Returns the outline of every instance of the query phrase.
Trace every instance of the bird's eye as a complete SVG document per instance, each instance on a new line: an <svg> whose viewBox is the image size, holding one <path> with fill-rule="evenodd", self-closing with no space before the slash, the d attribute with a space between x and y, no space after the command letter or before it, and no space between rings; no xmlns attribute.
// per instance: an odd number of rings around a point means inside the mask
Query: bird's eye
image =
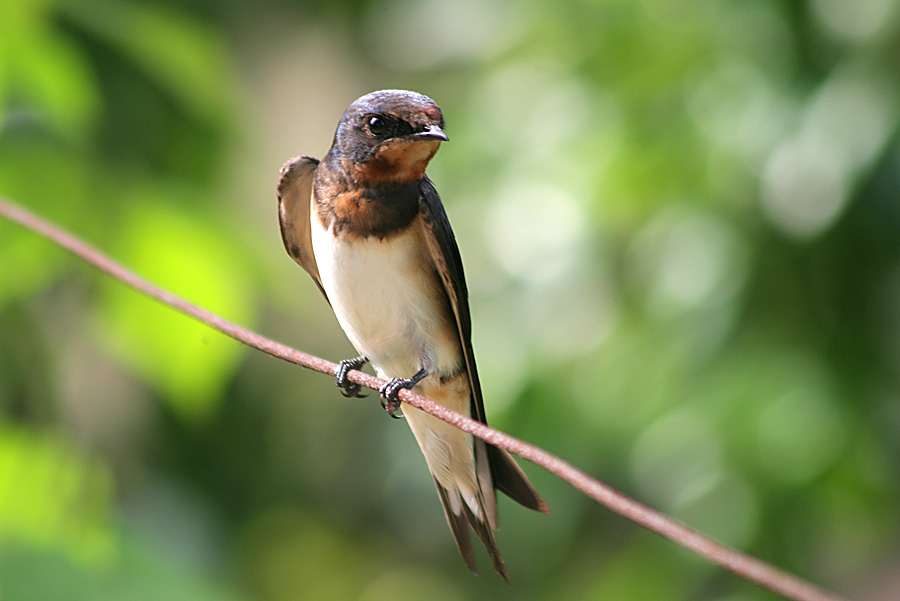
<svg viewBox="0 0 900 601"><path fill-rule="evenodd" d="M390 125L387 119L381 116L376 115L368 118L367 123L367 128L370 133L375 136L383 136L388 132Z"/></svg>

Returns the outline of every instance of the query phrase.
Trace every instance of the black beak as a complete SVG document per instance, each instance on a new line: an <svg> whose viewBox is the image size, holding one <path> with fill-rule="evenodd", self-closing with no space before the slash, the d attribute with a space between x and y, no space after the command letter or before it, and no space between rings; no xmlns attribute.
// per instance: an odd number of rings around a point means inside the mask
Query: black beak
<svg viewBox="0 0 900 601"><path fill-rule="evenodd" d="M424 131L416 133L413 136L418 139L427 140L434 140L449 141L449 138L445 132L437 125L429 125Z"/></svg>

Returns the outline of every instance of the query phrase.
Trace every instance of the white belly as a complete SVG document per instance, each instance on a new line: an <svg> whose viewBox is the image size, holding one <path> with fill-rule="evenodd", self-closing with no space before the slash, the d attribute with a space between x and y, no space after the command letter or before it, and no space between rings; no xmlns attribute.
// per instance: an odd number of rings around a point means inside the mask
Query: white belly
<svg viewBox="0 0 900 601"><path fill-rule="evenodd" d="M313 218L311 231L314 251L322 284L342 328L356 349L370 360L382 376L409 378L423 367L434 373L452 373L461 362L455 324L449 323L444 309L444 291L434 276L431 260L421 238L422 230L414 225L407 231L386 241L371 237L366 239L342 237L336 238Z"/></svg>
<svg viewBox="0 0 900 601"><path fill-rule="evenodd" d="M424 367L432 374L417 385L416 389L441 404L466 415L470 413L471 398L468 379L462 369L463 359L455 320L447 314L445 291L435 275L421 224L414 224L405 232L386 241L372 237L365 239L332 236L331 231L324 230L313 215L311 222L311 238L321 282L341 326L356 349L370 360L382 378L409 378ZM456 491L477 517L483 514L471 436L419 410L404 405L403 411L436 480L449 491L457 506L453 511L461 511ZM445 381L438 376L455 374Z"/></svg>

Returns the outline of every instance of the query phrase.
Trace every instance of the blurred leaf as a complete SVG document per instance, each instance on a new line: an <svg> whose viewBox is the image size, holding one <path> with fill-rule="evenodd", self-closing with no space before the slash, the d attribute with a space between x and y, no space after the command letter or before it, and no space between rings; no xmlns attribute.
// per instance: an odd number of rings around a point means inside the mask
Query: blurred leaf
<svg viewBox="0 0 900 601"><path fill-rule="evenodd" d="M25 297L35 293L47 285L52 276L58 272L61 264L61 254L45 241L17 226L5 222L0 224L0 307L14 298Z"/></svg>
<svg viewBox="0 0 900 601"><path fill-rule="evenodd" d="M74 44L51 23L52 8L55 3L50 0L6 0L0 4L0 103L10 97L21 96L21 100L34 105L62 132L70 135L83 136L88 132L99 109L99 100L95 82L84 57Z"/></svg>
<svg viewBox="0 0 900 601"><path fill-rule="evenodd" d="M692 560L685 561L686 556L663 552L648 535L643 534L632 541L614 557L610 558L597 573L589 593L582 598L586 601L614 599L618 601L642 601L650 599L657 601L673 601L690 598L687 594L692 580L696 578L693 570L686 570Z"/></svg>
<svg viewBox="0 0 900 601"><path fill-rule="evenodd" d="M0 596L6 601L163 601L235 601L243 597L228 591L228 578L221 575L211 576L197 573L179 562L164 550L152 548L129 536L124 536L115 562L99 570L73 562L67 557L54 552L21 545L8 545L0 550Z"/></svg>
<svg viewBox="0 0 900 601"><path fill-rule="evenodd" d="M70 19L107 42L154 78L171 93L184 108L200 121L218 125L226 123L232 107L232 92L231 75L224 42L212 27L189 17L185 13L163 5L125 0L62 0L62 8Z"/></svg>
<svg viewBox="0 0 900 601"><path fill-rule="evenodd" d="M74 560L93 564L109 562L115 545L114 534L110 523L112 504L112 476L100 461L90 460L50 434L35 432L0 424L0 544L12 542L61 551Z"/></svg>
<svg viewBox="0 0 900 601"><path fill-rule="evenodd" d="M0 195L46 217L61 226L75 229L85 236L103 220L96 217L96 207L100 199L91 194L91 180L92 166L90 160L65 144L48 136L46 130L23 118L19 123L8 125L6 131L0 130ZM67 256L52 244L33 233L3 220L0 224L0 303L33 293L51 281L65 263Z"/></svg>
<svg viewBox="0 0 900 601"><path fill-rule="evenodd" d="M246 554L249 577L269 601L287 601L295 598L299 590L312 599L327 601L357 598L365 578L364 573L369 570L360 540L351 538L326 522L315 521L301 513L287 508L281 508L261 515L249 525L242 536L243 550Z"/></svg>
<svg viewBox="0 0 900 601"><path fill-rule="evenodd" d="M251 325L253 313L251 287L244 273L242 259L227 238L213 223L172 204L175 199L186 205L193 203L191 197L172 190L144 190L123 201L128 204L113 253L119 261L153 283L237 323ZM241 345L168 307L149 302L118 282L104 280L104 297L98 307L97 321L101 325L104 339L127 365L164 393L176 411L188 418L202 417L213 410L240 356Z"/></svg>

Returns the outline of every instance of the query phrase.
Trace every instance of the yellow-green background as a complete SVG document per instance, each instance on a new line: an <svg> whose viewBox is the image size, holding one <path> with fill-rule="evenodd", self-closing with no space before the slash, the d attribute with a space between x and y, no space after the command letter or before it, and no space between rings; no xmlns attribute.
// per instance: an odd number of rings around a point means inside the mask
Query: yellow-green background
<svg viewBox="0 0 900 601"><path fill-rule="evenodd" d="M324 155L339 116L349 102L374 88L408 88L430 95L443 107L450 137L429 168L455 228L469 279L475 344L490 423L560 454L593 474L723 541L859 599L898 599L900 538L900 3L895 0L414 0L264 1L4 0L0 3L0 193L71 229L142 275L229 319L307 351L337 360L354 354L314 286L281 249L273 191L281 162L296 154ZM423 461L405 425L387 418L376 399L345 401L326 378L251 351L136 294L21 228L0 221L0 600L250 601L380 599L691 600L752 601L775 597L616 517L530 464L525 468L554 510L550 517L532 514L502 500L499 539L514 584L505 587L481 555L482 576L469 575L457 554Z"/></svg>

